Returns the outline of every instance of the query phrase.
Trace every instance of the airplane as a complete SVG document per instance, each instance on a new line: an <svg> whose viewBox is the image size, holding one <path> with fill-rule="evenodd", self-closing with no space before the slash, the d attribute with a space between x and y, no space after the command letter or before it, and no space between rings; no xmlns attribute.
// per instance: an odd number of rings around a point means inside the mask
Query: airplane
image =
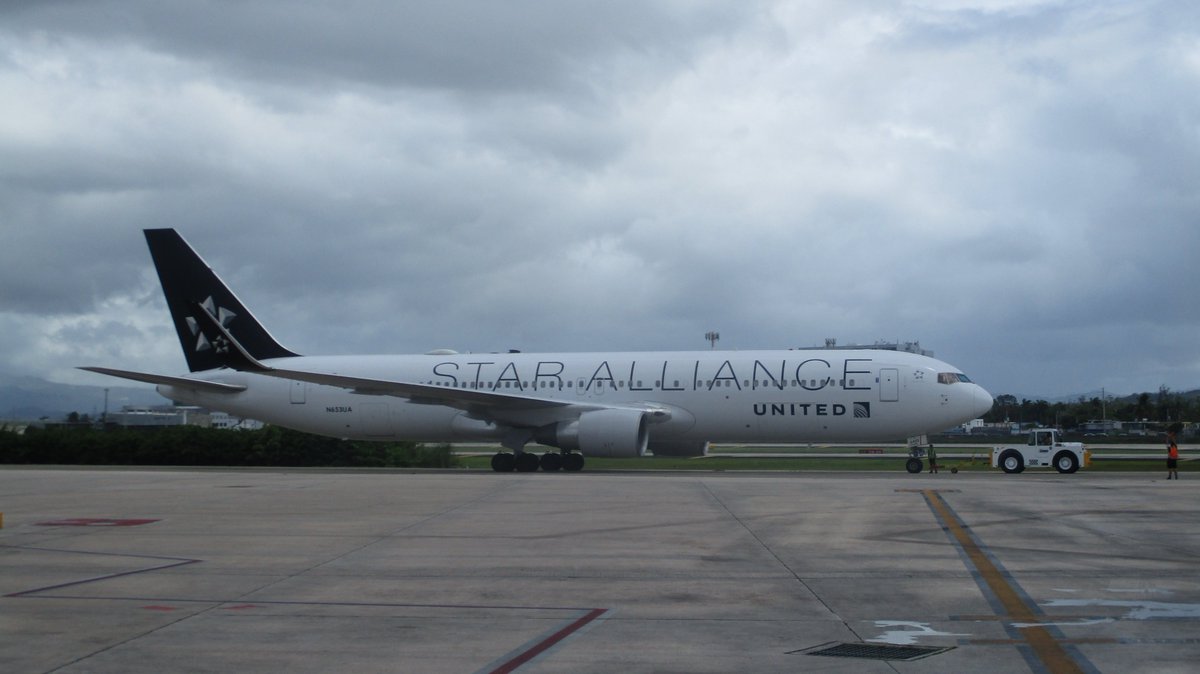
<svg viewBox="0 0 1200 674"><path fill-rule="evenodd" d="M931 357L900 351L864 348L719 351L560 353L461 353L440 349L423 354L302 356L280 345L175 229L146 229L144 233L190 373L176 376L91 366L80 369L152 384L166 398L311 433L347 439L449 443L478 441L497 442L504 448L491 458L496 472L581 471L586 457L704 456L711 443L883 442L941 431L982 415L992 408L992 396L955 367ZM552 448L540 456L525 449L531 442Z"/></svg>

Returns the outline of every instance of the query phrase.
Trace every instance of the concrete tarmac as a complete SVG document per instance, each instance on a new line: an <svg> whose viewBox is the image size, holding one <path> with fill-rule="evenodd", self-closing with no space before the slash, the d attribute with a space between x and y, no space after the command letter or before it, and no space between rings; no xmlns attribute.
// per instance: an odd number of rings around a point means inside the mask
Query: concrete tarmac
<svg viewBox="0 0 1200 674"><path fill-rule="evenodd" d="M499 474L459 471L409 473L287 470L128 470L0 468L0 672L622 672L1194 672L1200 659L1200 483L1141 473L909 474L900 472L772 474L670 473ZM844 658L817 653L836 644L867 646ZM901 661L901 646L929 647Z"/></svg>

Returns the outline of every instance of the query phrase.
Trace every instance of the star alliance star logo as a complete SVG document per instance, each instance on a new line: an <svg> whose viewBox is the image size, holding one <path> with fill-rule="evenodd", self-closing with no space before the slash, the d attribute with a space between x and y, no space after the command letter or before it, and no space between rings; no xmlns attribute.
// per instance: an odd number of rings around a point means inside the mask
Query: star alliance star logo
<svg viewBox="0 0 1200 674"><path fill-rule="evenodd" d="M188 316L186 320L190 331L197 339L195 351L200 352L211 350L218 354L224 354L229 352L229 342L222 336L214 340L215 343L210 343L203 333L194 317ZM222 307L216 306L213 299L210 295L200 306L218 321L222 327L227 328L236 316L236 314Z"/></svg>

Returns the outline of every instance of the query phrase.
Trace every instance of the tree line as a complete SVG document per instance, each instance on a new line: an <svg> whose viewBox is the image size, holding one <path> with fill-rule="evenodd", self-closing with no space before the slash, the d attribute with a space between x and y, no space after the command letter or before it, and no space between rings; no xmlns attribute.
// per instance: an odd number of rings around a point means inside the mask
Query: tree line
<svg viewBox="0 0 1200 674"><path fill-rule="evenodd" d="M175 426L150 430L74 427L29 428L22 434L6 428L0 429L0 464L151 465L182 466L389 467L453 467L458 464L448 445L429 446L411 442L356 442L324 437L272 426L256 430L235 431L187 426Z"/></svg>
<svg viewBox="0 0 1200 674"><path fill-rule="evenodd" d="M1073 429L1089 421L1105 419L1124 422L1145 421L1166 426L1173 423L1200 420L1200 390L1179 394L1164 386L1155 394L1145 392L1135 395L1118 398L1095 396L1082 396L1073 401L1051 403L1045 400L1018 400L1015 395L997 395L992 410L983 418L986 423L1012 422Z"/></svg>

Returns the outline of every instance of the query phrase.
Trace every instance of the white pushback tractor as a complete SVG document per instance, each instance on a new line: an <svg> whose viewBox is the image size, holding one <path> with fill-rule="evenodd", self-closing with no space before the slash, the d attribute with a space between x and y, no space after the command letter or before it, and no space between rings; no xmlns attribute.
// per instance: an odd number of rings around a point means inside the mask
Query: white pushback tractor
<svg viewBox="0 0 1200 674"><path fill-rule="evenodd" d="M1056 429L1039 428L1030 431L1025 445L1009 445L992 447L992 468L999 467L1006 473L1019 473L1029 467L1053 467L1060 473L1074 473L1081 467L1088 467L1091 463L1091 453L1080 442L1062 442Z"/></svg>

